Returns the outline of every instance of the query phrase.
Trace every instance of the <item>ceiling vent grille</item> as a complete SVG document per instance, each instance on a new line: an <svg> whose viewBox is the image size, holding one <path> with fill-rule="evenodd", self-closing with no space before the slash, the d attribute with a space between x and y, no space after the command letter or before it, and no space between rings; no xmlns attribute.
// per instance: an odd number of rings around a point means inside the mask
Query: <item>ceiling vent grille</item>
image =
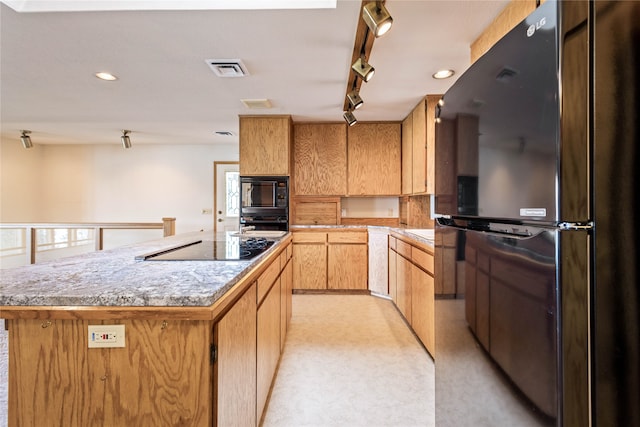
<svg viewBox="0 0 640 427"><path fill-rule="evenodd" d="M219 77L243 77L249 74L246 67L240 59L207 59L205 61L215 74Z"/></svg>
<svg viewBox="0 0 640 427"><path fill-rule="evenodd" d="M272 108L272 105L269 99L241 99L241 102L244 104L246 108L251 109L267 109Z"/></svg>

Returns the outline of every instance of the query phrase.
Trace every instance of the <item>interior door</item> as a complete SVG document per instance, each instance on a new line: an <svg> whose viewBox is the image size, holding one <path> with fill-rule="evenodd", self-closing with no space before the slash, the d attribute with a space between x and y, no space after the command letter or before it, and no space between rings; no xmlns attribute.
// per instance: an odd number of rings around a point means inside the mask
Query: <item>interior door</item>
<svg viewBox="0 0 640 427"><path fill-rule="evenodd" d="M237 231L239 226L239 194L240 196L239 167L238 162L214 162L214 189L215 193L214 198L215 202L214 211L214 231Z"/></svg>

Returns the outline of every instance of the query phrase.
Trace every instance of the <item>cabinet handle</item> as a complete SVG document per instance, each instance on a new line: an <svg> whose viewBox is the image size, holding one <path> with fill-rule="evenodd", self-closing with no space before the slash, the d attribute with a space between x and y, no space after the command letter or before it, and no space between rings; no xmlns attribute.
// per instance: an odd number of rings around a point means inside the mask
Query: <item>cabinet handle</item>
<svg viewBox="0 0 640 427"><path fill-rule="evenodd" d="M44 320L41 324L41 326L44 330L44 328L48 328L51 324L52 322L49 320L45 321Z"/></svg>
<svg viewBox="0 0 640 427"><path fill-rule="evenodd" d="M100 381L106 381L108 377L106 374L100 377Z"/></svg>

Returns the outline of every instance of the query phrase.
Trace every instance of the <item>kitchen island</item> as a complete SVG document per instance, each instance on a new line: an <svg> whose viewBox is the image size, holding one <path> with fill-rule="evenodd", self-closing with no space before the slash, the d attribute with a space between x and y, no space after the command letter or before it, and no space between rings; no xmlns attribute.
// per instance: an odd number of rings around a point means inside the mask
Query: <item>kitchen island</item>
<svg viewBox="0 0 640 427"><path fill-rule="evenodd" d="M97 425L172 425L209 426L240 417L255 426L262 413L260 401L274 374L291 311L291 239L288 235L276 241L266 252L250 260L230 261L139 261L135 257L199 240L216 240L230 237L211 233L191 233L102 252L94 253L3 271L0 287L0 317L5 319L9 335L9 425L47 425L74 426ZM107 326L105 335L98 344L106 347L88 348L95 343L89 332L89 326ZM124 336L115 336L109 326L124 325ZM114 340L125 347L110 346Z"/></svg>

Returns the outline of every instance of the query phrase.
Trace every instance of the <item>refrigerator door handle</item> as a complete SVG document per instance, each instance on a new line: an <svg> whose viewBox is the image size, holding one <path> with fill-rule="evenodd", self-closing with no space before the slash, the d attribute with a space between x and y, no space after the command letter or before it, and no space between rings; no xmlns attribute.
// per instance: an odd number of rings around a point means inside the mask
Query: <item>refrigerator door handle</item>
<svg viewBox="0 0 640 427"><path fill-rule="evenodd" d="M562 230L584 231L588 231L594 229L594 225L593 221L589 221L584 223L576 222L562 222L558 223L558 228Z"/></svg>

